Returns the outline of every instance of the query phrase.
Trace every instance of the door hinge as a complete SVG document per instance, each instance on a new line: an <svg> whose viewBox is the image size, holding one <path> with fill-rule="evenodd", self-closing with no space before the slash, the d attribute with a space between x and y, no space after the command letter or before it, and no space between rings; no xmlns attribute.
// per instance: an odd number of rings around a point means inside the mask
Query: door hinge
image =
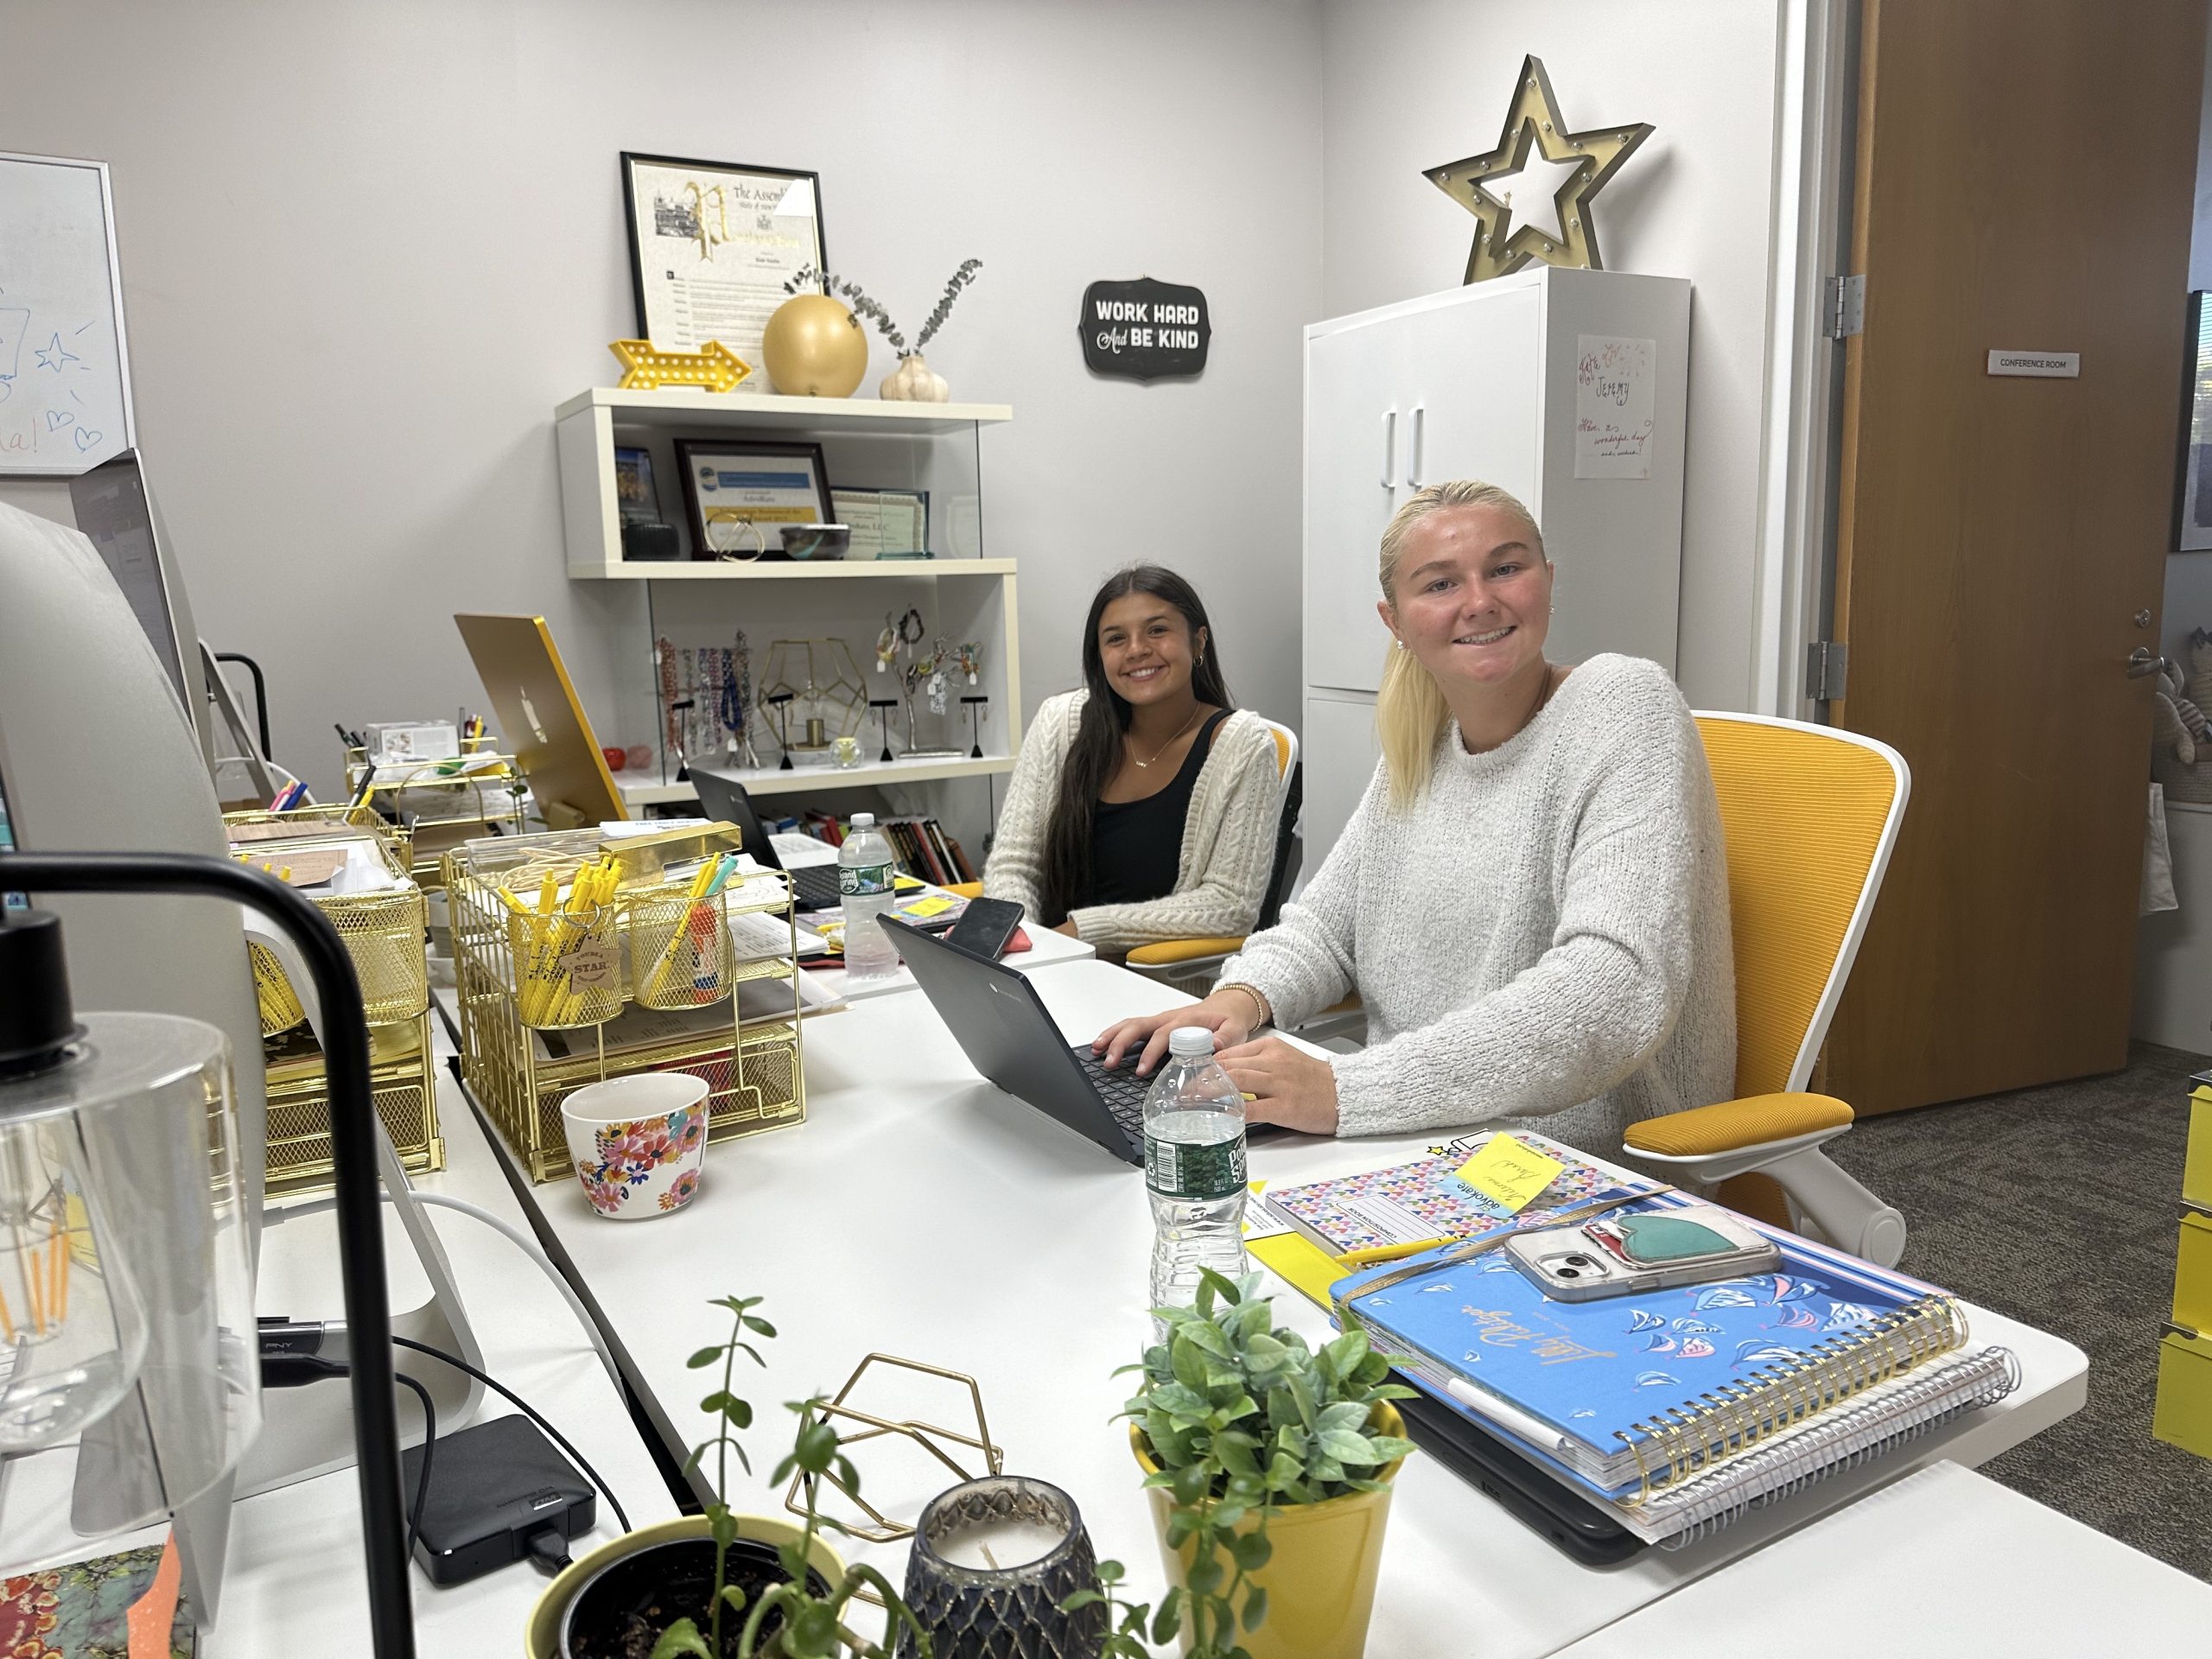
<svg viewBox="0 0 2212 1659"><path fill-rule="evenodd" d="M1846 696L1847 646L1845 643L1820 641L1808 644L1804 696L1810 701L1839 701Z"/></svg>
<svg viewBox="0 0 2212 1659"><path fill-rule="evenodd" d="M1866 277L1862 274L1827 279L1827 335L1840 340L1863 333Z"/></svg>

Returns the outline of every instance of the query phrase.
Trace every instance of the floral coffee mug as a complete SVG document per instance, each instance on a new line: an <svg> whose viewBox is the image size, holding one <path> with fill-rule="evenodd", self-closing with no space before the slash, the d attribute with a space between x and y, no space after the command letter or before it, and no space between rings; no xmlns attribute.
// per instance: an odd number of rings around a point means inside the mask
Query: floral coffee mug
<svg viewBox="0 0 2212 1659"><path fill-rule="evenodd" d="M682 1072L658 1072L610 1079L578 1089L563 1101L562 1108L569 1148L584 1192L599 1215L615 1219L644 1219L679 1209L698 1191L708 1127L707 1082Z"/></svg>

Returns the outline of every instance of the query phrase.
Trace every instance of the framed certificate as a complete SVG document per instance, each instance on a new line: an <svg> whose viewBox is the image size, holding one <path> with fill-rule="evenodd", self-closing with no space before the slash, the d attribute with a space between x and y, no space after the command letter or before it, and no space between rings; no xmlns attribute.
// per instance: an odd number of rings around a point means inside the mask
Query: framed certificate
<svg viewBox="0 0 2212 1659"><path fill-rule="evenodd" d="M761 363L761 337L768 317L788 296L784 283L803 268L827 269L817 174L623 152L620 156L639 334L663 351L695 352L716 340L755 368ZM750 377L736 390L756 392L765 385L765 377Z"/></svg>
<svg viewBox="0 0 2212 1659"><path fill-rule="evenodd" d="M695 558L782 556L782 527L833 522L830 493L820 445L725 439L679 439L675 448L684 477Z"/></svg>
<svg viewBox="0 0 2212 1659"><path fill-rule="evenodd" d="M851 527L847 558L857 560L928 557L928 492L901 489L876 489L840 486L833 491L833 505L837 519Z"/></svg>

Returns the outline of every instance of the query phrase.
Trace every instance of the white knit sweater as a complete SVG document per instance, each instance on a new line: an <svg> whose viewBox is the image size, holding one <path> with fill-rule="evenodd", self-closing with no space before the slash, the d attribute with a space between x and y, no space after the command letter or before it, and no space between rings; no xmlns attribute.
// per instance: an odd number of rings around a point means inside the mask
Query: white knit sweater
<svg viewBox="0 0 2212 1659"><path fill-rule="evenodd" d="M1219 723L1195 785L1185 823L1174 888L1168 896L1146 902L1079 908L1071 914L1081 938L1102 949L1122 951L1142 944L1181 938L1243 936L1254 925L1264 898L1276 844L1279 766L1274 737L1263 720L1240 710ZM1088 691L1079 690L1051 697L1040 707L1024 739L983 876L986 893L1019 901L1033 915L1039 912L1047 828Z"/></svg>
<svg viewBox="0 0 2212 1659"><path fill-rule="evenodd" d="M1703 747L1678 690L1655 663L1607 654L1578 666L1527 728L1491 753L1466 753L1455 724L1440 744L1428 790L1408 810L1393 810L1382 770L1300 902L1224 967L1222 981L1247 982L1267 996L1279 1025L1292 1026L1358 990L1368 1014L1368 1046L1333 1060L1342 1135L1408 1132L1500 1118L1541 1118L1542 1133L1599 1155L1618 1154L1626 1123L1731 1097L1735 1054L1734 987L1724 843Z"/></svg>

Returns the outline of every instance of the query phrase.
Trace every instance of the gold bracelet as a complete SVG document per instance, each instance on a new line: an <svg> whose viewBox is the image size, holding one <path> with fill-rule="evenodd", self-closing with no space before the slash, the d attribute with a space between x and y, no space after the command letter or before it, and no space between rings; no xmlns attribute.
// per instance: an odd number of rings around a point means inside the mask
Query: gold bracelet
<svg viewBox="0 0 2212 1659"><path fill-rule="evenodd" d="M1241 992L1251 1000L1258 1014L1258 1018L1254 1027L1254 1031L1272 1022L1272 1009L1264 995L1254 987L1240 982L1216 988L1217 990L1230 989Z"/></svg>

